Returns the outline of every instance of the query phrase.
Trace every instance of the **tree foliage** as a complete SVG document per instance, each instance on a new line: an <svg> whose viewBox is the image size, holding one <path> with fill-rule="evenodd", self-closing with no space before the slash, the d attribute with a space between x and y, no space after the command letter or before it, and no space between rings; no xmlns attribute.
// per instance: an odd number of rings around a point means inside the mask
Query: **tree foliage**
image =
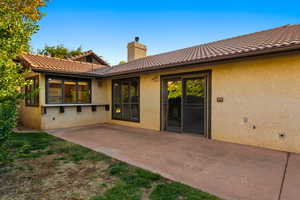
<svg viewBox="0 0 300 200"><path fill-rule="evenodd" d="M47 0L1 0L0 5L1 8L12 13L16 13L20 16L25 19L29 19L36 22L36 21L40 20L40 19L44 14L40 11L40 7L46 6L46 4Z"/></svg>
<svg viewBox="0 0 300 200"><path fill-rule="evenodd" d="M200 97L204 97L205 93L205 85L204 80L200 79L195 79L193 80L189 80L186 82L185 93L186 96ZM181 98L183 89L182 88L182 81L168 81L167 84L168 95L168 99L172 99Z"/></svg>
<svg viewBox="0 0 300 200"><path fill-rule="evenodd" d="M21 88L31 83L25 80L25 72L20 65L15 62L17 57L22 53L29 50L29 42L33 33L35 33L38 29L37 22L43 15L38 8L45 5L45 0L1 0L0 3L0 149L9 136L10 131L16 124L17 111L16 107L18 102L23 96L20 88Z"/></svg>
<svg viewBox="0 0 300 200"><path fill-rule="evenodd" d="M126 61L123 60L119 62L119 65L124 64L126 64Z"/></svg>
<svg viewBox="0 0 300 200"><path fill-rule="evenodd" d="M38 54L40 54L53 57L60 58L65 58L78 55L79 54L83 52L81 47L76 48L78 49L71 50L65 47L61 44L62 45L57 45L51 46L45 45L44 49L38 50Z"/></svg>

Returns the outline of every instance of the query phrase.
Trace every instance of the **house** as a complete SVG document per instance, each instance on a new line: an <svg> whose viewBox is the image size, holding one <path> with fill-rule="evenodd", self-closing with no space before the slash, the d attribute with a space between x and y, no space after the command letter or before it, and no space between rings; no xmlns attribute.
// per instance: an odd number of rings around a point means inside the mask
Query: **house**
<svg viewBox="0 0 300 200"><path fill-rule="evenodd" d="M108 122L121 125L173 132L198 134L206 138L293 152L300 152L300 126L299 121L300 109L300 25L287 25L272 29L178 50L150 56L146 55L147 47L140 43L138 38L128 44L128 63L120 65L111 66L93 57L97 62L87 59L84 53L81 58L65 59L53 58L41 55L23 54L20 58L21 63L32 71L28 77L36 83L29 90L39 87L39 94L26 100L20 110L21 121L26 126L41 129L52 129Z"/></svg>

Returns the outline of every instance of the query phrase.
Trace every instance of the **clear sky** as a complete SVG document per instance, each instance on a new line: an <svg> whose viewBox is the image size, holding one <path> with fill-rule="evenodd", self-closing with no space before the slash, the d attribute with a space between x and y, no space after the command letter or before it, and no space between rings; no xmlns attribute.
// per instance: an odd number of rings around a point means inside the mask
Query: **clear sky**
<svg viewBox="0 0 300 200"><path fill-rule="evenodd" d="M155 54L192 46L212 41L271 28L287 24L300 24L300 1L288 0L275 0L271 1L259 0L242 0L228 1L174 0L153 0L149 1L145 0L125 0L121 1L113 0L51 0L47 8L42 9L47 15L39 22L40 30L33 36L31 44L34 50L41 48L46 44L51 45L63 44L67 47L72 49L81 46L85 50L92 50L102 57L111 64L116 64L123 60L127 61L127 50L126 45L136 36L140 36L140 42L148 46L148 55Z"/></svg>

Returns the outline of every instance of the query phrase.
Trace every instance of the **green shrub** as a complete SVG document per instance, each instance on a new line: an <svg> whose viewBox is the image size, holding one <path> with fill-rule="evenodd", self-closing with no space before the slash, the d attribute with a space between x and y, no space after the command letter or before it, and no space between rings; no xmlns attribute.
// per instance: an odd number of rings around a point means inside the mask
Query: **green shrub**
<svg viewBox="0 0 300 200"><path fill-rule="evenodd" d="M1 145L0 148L0 166L6 164L11 161L11 157L9 151L8 152L7 147L4 146L6 145Z"/></svg>
<svg viewBox="0 0 300 200"><path fill-rule="evenodd" d="M37 21L42 17L42 14L39 10L40 7L45 5L45 1L38 1L38 3L30 1L1 0L0 3L0 80L0 149L8 148L6 143L9 139L12 129L16 126L17 112L17 103L24 98L23 90L20 89L32 83L24 79L28 71L15 61L18 56L23 52L29 51L29 44L31 37L38 29ZM1 162L8 159L7 149L0 151ZM15 6L22 2L21 6Z"/></svg>
<svg viewBox="0 0 300 200"><path fill-rule="evenodd" d="M1 146L5 144L3 143L6 143L8 139L12 129L16 126L16 116L17 118L16 104L13 102L9 101L5 101L0 103L0 144Z"/></svg>

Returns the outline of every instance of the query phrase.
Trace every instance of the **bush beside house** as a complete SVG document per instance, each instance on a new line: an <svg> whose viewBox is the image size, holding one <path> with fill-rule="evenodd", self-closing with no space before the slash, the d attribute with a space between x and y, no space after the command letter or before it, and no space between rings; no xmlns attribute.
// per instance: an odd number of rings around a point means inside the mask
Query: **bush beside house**
<svg viewBox="0 0 300 200"><path fill-rule="evenodd" d="M22 69L21 65L15 62L18 55L29 50L29 42L32 36L38 29L37 23L43 14L39 11L40 7L47 5L45 0L30 0L26 1L20 0L2 0L0 3L0 59L0 162L4 162L7 158L8 154L5 147L12 129L16 126L17 110L16 108L18 101L24 97L20 88L24 87L32 83L25 80L26 71Z"/></svg>

